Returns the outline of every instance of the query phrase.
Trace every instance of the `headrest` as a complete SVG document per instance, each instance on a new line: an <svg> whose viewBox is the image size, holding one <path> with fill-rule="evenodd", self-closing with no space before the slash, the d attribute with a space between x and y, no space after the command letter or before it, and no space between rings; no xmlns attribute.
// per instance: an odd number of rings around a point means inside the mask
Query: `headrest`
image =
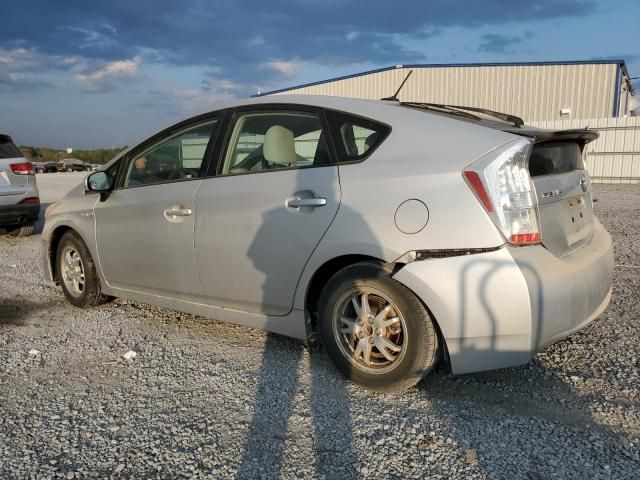
<svg viewBox="0 0 640 480"><path fill-rule="evenodd" d="M295 145L293 132L279 125L273 125L266 131L263 148L263 153L264 159L268 162L289 165L296 165L296 158Z"/></svg>
<svg viewBox="0 0 640 480"><path fill-rule="evenodd" d="M374 145L377 141L379 136L379 132L373 132L366 138L365 143L365 151L369 150L373 144Z"/></svg>

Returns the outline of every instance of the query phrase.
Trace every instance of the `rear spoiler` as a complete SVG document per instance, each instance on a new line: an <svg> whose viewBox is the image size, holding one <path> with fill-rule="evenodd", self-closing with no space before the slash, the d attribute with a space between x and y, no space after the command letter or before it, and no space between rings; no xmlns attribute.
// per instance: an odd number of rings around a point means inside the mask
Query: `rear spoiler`
<svg viewBox="0 0 640 480"><path fill-rule="evenodd" d="M554 131L550 130L529 129L523 128L525 129L505 129L505 131L535 139L535 143L540 143L553 141L578 140L583 144L589 143L597 139L599 135L596 131L588 129L575 129Z"/></svg>

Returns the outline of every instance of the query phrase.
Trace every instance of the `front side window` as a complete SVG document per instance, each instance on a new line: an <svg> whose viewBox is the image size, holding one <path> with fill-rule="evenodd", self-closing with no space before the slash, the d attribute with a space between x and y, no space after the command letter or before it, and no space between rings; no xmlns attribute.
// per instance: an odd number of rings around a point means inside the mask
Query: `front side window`
<svg viewBox="0 0 640 480"><path fill-rule="evenodd" d="M173 134L169 138L165 138L134 157L128 166L124 182L125 187L139 186L188 179L199 178L201 174L201 168L209 141L216 127L217 120L212 120L196 126L192 126Z"/></svg>
<svg viewBox="0 0 640 480"><path fill-rule="evenodd" d="M329 165L331 160L321 119L317 113L286 111L241 112L236 116L221 174L255 173L266 171Z"/></svg>
<svg viewBox="0 0 640 480"><path fill-rule="evenodd" d="M355 161L359 161L364 159L370 155L388 135L390 131L389 127L374 121L340 112L329 111L327 114L332 130L339 156L340 162Z"/></svg>

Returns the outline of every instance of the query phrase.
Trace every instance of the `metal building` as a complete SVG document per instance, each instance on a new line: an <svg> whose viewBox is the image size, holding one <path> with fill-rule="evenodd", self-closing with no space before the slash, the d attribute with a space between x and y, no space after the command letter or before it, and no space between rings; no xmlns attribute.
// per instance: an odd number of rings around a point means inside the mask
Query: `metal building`
<svg viewBox="0 0 640 480"><path fill-rule="evenodd" d="M437 64L399 65L264 93L260 95L283 94L315 94L377 99L392 95L410 70L414 71L399 95L400 101L417 101L481 107L517 115L527 122L566 119L601 118L627 116L634 105L634 91L624 60L595 60L589 61L500 63L468 64Z"/></svg>

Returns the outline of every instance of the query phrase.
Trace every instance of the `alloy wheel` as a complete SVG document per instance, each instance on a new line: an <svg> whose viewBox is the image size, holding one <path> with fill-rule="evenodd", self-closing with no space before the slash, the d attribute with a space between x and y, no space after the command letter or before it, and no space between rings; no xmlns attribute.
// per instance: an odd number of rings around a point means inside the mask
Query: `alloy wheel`
<svg viewBox="0 0 640 480"><path fill-rule="evenodd" d="M341 351L354 366L368 373L381 374L389 372L400 363L405 354L407 342L407 327L402 313L394 302L385 294L377 289L365 287L352 288L343 294L336 304L332 321L333 333Z"/></svg>
<svg viewBox="0 0 640 480"><path fill-rule="evenodd" d="M75 297L78 297L82 295L85 289L85 276L84 267L81 256L76 249L71 246L65 246L60 257L60 268L62 279L69 293Z"/></svg>

